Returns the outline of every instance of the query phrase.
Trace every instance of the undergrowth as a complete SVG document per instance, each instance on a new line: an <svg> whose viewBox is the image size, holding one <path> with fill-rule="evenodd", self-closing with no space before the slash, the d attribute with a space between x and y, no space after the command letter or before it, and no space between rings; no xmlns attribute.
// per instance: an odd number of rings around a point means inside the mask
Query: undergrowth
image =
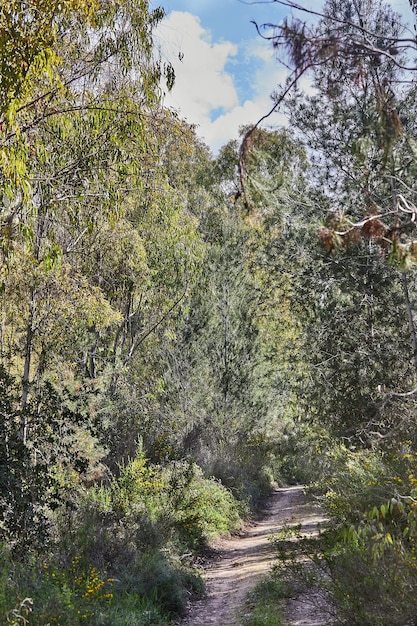
<svg viewBox="0 0 417 626"><path fill-rule="evenodd" d="M259 583L250 595L244 609L241 622L242 626L284 626L282 613L285 601L288 597L288 590L286 584L279 576L272 574L271 576Z"/></svg>
<svg viewBox="0 0 417 626"><path fill-rule="evenodd" d="M329 614L328 623L337 626L417 626L417 599L415 593L417 585L417 453L411 441L398 442L390 448L353 449L318 430L297 443L300 467L293 461L291 472L309 481L311 494L318 500L329 519L329 524L320 534L318 539L292 538L296 530L286 531L274 541L277 559L272 576L258 588L245 625L268 624L281 624L280 617L276 617L286 595L296 597L314 589L316 596L325 599L325 607ZM268 605L275 607L269 612Z"/></svg>
<svg viewBox="0 0 417 626"><path fill-rule="evenodd" d="M70 477L65 477L68 497L65 505L47 513L49 522L48 537L43 549L16 554L4 543L0 550L0 625L7 626L27 625L36 626L141 626L147 624L166 625L185 612L189 600L204 593L203 584L196 567L198 556L213 538L236 531L242 523L241 516L245 510L218 480L204 477L202 471L194 463L178 462L153 466L140 454L120 469L120 473L105 484L86 487L76 481L69 487Z"/></svg>

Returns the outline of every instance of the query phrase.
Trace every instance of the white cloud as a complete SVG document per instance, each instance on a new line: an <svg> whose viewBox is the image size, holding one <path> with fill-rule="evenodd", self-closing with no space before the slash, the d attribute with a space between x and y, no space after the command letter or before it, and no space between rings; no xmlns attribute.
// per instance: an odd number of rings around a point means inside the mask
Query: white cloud
<svg viewBox="0 0 417 626"><path fill-rule="evenodd" d="M260 55L265 63L254 73L252 90L255 95L252 99L248 99L242 104L236 106L219 117L211 124L202 130L207 142L213 149L217 149L229 140L238 137L239 126L254 124L270 111L273 106L271 94L277 86L285 81L287 72L274 58L272 52L267 55L259 48ZM286 125L287 121L284 115L278 111L273 113L264 123L264 125L273 126Z"/></svg>
<svg viewBox="0 0 417 626"><path fill-rule="evenodd" d="M176 75L175 85L172 93L167 95L165 104L179 110L183 116L190 122L205 128L210 120L210 112L216 109L230 110L238 104L238 96L232 78L224 69L227 61L237 53L237 46L230 42L213 43L210 39L210 34L203 29L198 18L186 12L173 11L161 24L157 34L164 53L173 64ZM181 60L177 57L181 54Z"/></svg>
<svg viewBox="0 0 417 626"><path fill-rule="evenodd" d="M270 95L279 82L285 80L286 71L282 69L275 59L270 48L257 38L252 41L240 43L240 47L228 41L217 43L212 42L210 32L203 28L198 18L190 13L174 11L161 24L157 33L163 52L173 63L176 74L176 81L173 91L166 96L165 104L178 110L181 116L189 122L198 125L197 132L215 152L230 139L238 138L238 130L241 125L254 123L273 107ZM238 53L247 59L251 57L258 58L257 68L251 78L253 98L240 103L232 75L225 70L226 64L235 58ZM267 122L273 124L284 121L282 116L274 115ZM213 112L217 113L217 118L212 122ZM182 56L182 62L177 58L180 52Z"/></svg>
<svg viewBox="0 0 417 626"><path fill-rule="evenodd" d="M235 44L229 41L213 42L210 31L203 28L198 17L187 11L172 11L158 27L157 34L163 54L173 63L176 74L176 80L173 91L166 96L165 105L175 109L190 123L197 125L197 132L215 152L230 139L237 138L239 126L255 123L271 109L273 104L269 95L280 85L285 82L287 71L275 58L272 46L258 37ZM411 27L413 19L408 0L391 0L394 7L402 12ZM263 124L270 126L286 125L286 119L282 113L278 112L271 115ZM239 101L237 85L227 67L231 68L236 79L241 86L250 80L250 89ZM301 88L308 92L312 90L310 77L304 77L301 82ZM214 0L198 0L208 7ZM188 9L192 12L194 0L189 0ZM182 61L177 57L181 53Z"/></svg>

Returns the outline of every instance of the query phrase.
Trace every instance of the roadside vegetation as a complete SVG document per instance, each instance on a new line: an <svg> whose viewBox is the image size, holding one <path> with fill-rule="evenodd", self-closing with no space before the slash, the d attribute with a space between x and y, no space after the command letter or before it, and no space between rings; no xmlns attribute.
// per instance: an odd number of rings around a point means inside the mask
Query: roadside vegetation
<svg viewBox="0 0 417 626"><path fill-rule="evenodd" d="M14 546L14 551L3 544L2 551L1 608L6 624L23 623L26 618L30 624L158 624L169 623L170 618L183 614L190 598L202 596L203 589L195 559L213 538L236 531L240 527L242 510L230 493L215 479L206 479L195 465L173 462L165 467L151 466L139 455L123 467L118 477L109 478L106 484L84 488L74 482L71 486L71 500L48 515L47 524L48 539L46 544L24 556L18 549L27 550L26 545Z"/></svg>
<svg viewBox="0 0 417 626"><path fill-rule="evenodd" d="M417 373L416 288L417 141L414 55L416 46L390 5L377 0L327 1L310 25L288 18L271 35L275 50L293 70L287 85L273 96L288 116L288 129L242 128L242 141L230 141L214 157L188 124L162 105L161 93L172 88L175 79L171 65L157 54L152 35L165 13L144 0L51 0L24 2L7 0L0 6L0 338L0 623L5 626L136 626L169 623L183 615L190 600L205 593L199 571L212 539L235 532L261 505L274 483L304 483L330 519L318 540L299 540L293 556L286 537L276 538L277 564L271 577L255 590L246 625L279 624L279 606L307 585L316 585L328 600L335 623L353 626L410 626L416 624L417 540L417 447L415 422ZM296 78L309 73L312 90L304 94ZM299 567L298 553L315 568Z"/></svg>

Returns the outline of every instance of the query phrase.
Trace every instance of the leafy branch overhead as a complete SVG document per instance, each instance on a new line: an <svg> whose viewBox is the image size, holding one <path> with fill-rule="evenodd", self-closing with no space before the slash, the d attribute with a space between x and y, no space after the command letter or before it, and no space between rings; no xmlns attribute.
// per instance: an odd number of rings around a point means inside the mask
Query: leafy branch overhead
<svg viewBox="0 0 417 626"><path fill-rule="evenodd" d="M384 15L385 33L380 32L382 24L378 22L382 15L376 17L375 23L369 23L368 18L373 9L369 2L347 3L343 6L336 2L327 2L322 13L299 3L282 0L271 0L273 2L305 15L309 18L309 23L300 19L285 18L280 25L269 23L255 26L264 39L271 41L275 49L285 48L290 62L293 66L298 68L320 64L333 58L342 57L351 60L353 64L357 64L361 58L370 59L377 67L384 57L391 61L396 67L402 70L413 71L417 69L412 57L417 48L416 39L405 25L400 23L398 14L392 12ZM414 2L410 0L411 9L417 17L417 10ZM318 18L320 25L314 26L314 18Z"/></svg>
<svg viewBox="0 0 417 626"><path fill-rule="evenodd" d="M162 62L153 48L152 31L165 15L161 7L150 11L146 0L124 1L114 3L101 0L90 2L83 0L10 0L0 6L0 56L2 60L0 76L0 124L13 123L22 117L24 113L36 112L39 118L57 108L56 98L70 95L77 100L83 99L84 107L93 96L92 87L102 88L115 76L125 76L134 71L136 84L140 89L142 97L154 102L160 78L165 77L168 89L172 88L174 77L172 66L169 62Z"/></svg>
<svg viewBox="0 0 417 626"><path fill-rule="evenodd" d="M244 197L248 182L246 167L247 153L254 130L279 107L290 112L292 105L300 96L301 80L311 80L311 103L321 97L330 111L336 111L343 101L346 107L345 116L357 105L356 119L345 123L351 125L344 138L346 167L354 171L361 194L362 211L359 216L357 205L353 214L341 203L338 194L332 196L330 214L319 234L328 252L357 240L362 236L378 243L393 263L402 265L415 261L415 205L417 200L413 187L409 182L414 167L416 152L412 123L407 114L409 99L413 97L413 87L408 87L410 72L415 72L414 54L417 48L416 38L402 22L398 14L379 3L377 10L371 10L367 2L328 2L321 13L296 2L276 2L306 17L306 22L299 18L286 18L279 24L269 23L255 26L262 37L271 42L278 57L289 69L288 82L274 94L274 107L256 125L249 128L241 143L239 169L241 192ZM332 167L330 154L327 169L337 171L337 162ZM318 152L317 147L311 147L312 155ZM327 124L332 125L331 113Z"/></svg>

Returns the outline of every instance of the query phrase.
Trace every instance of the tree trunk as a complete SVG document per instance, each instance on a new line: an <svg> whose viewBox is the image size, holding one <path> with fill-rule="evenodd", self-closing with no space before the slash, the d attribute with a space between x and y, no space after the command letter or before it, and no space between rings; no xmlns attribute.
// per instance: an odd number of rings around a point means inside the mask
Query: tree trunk
<svg viewBox="0 0 417 626"><path fill-rule="evenodd" d="M26 332L23 375L22 380L22 392L21 403L22 413L20 425L20 437L23 443L26 444L27 438L27 418L25 414L29 393L31 366L33 347L34 330L35 304L36 293L33 287L31 291L28 320Z"/></svg>
<svg viewBox="0 0 417 626"><path fill-rule="evenodd" d="M406 272L404 270L401 274L402 285L406 306L408 316L409 328L411 337L413 353L413 359L415 370L417 376L417 335L416 326L414 320L412 305L410 300L409 291L408 281Z"/></svg>

